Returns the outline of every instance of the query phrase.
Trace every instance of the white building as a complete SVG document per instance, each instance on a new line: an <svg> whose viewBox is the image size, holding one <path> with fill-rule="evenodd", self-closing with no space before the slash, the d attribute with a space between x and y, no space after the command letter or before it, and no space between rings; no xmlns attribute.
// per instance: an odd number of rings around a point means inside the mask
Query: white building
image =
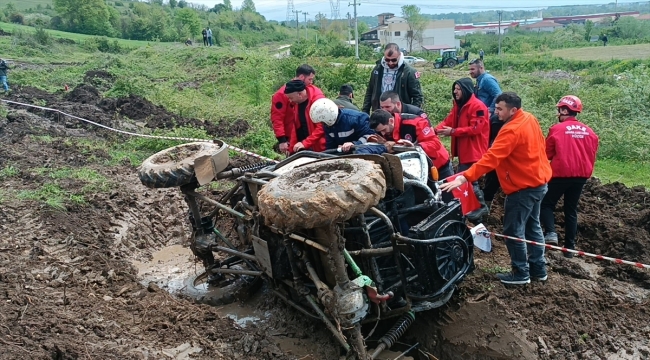
<svg viewBox="0 0 650 360"><path fill-rule="evenodd" d="M409 40L409 36L410 32L408 23L404 18L398 17L387 17L386 14L381 14L379 26L368 31L361 36L361 40L378 45L384 45L388 43L396 43L402 48L410 51ZM432 20L427 23L422 35L421 39L413 39L412 47L412 51L418 51L423 50L423 46L444 46L459 47L460 45L459 40L455 40L454 20Z"/></svg>

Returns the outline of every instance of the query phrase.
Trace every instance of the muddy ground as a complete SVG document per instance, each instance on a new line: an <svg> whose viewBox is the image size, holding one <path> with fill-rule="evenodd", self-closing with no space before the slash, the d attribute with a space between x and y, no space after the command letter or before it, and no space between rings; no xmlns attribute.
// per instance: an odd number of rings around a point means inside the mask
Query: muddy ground
<svg viewBox="0 0 650 360"><path fill-rule="evenodd" d="M105 150L82 148L64 138L118 139L118 135L57 114L11 105L6 119L0 119L0 170L10 165L18 171L0 179L0 358L61 359L94 358L129 359L199 358L203 359L240 358L262 359L277 358L333 359L339 351L321 324L305 319L264 290L245 304L215 307L199 303L182 294L185 281L200 269L187 248L187 208L177 189L151 190L141 185L131 164L104 166L102 160L110 159ZM514 289L505 288L495 278L495 273L508 268L509 258L502 241L496 238L492 253L476 252L477 271L467 278L447 307L417 315L417 321L401 340L409 344L417 343L440 359L650 359L650 271L586 258L565 259L560 252L548 252L549 281ZM621 184L601 184L595 179L588 182L580 203L578 249L650 264L650 199L644 188L627 188ZM15 89L8 99L48 106L104 124L133 132L185 124L203 127L214 136L240 136L250 127L243 121L208 124L196 119L183 119L136 95L121 99L104 99L100 93L111 85L112 75L101 71L88 72L84 84L65 92L50 94L31 88ZM24 190L33 190L53 180L34 168L89 167L112 181L112 189L87 196L86 204L68 204L67 211L54 210L41 202L17 199L12 195ZM502 198L497 199L487 225L491 231L501 231ZM64 189L74 189L84 185L77 180L69 179L57 182ZM563 216L559 207L556 213L558 231L562 237ZM50 135L51 140L37 140L30 135ZM233 234L228 224L223 222L224 234Z"/></svg>

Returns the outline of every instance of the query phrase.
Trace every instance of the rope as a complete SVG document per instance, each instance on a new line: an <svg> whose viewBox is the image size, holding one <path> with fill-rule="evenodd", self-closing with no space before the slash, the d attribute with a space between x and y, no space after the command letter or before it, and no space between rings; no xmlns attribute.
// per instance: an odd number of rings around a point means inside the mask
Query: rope
<svg viewBox="0 0 650 360"><path fill-rule="evenodd" d="M209 139L178 137L163 136L143 134L136 133L112 128L108 126L86 119L70 114L64 112L60 110L36 105L1 99L0 101L7 103L39 109L47 111L51 111L78 120L118 133L131 136L155 139L169 140L193 142L213 142ZM229 149L251 157L274 163L279 163L279 161L268 158L258 154L224 143L225 146Z"/></svg>

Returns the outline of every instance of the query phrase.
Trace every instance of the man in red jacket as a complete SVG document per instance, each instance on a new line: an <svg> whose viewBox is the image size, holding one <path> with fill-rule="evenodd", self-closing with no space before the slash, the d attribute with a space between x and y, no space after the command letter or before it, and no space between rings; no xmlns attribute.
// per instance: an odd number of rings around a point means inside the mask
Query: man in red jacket
<svg viewBox="0 0 650 360"><path fill-rule="evenodd" d="M289 143L291 135L294 130L294 104L290 102L284 92L285 84L272 96L271 109L271 121L274 132L279 145L280 152L287 154L289 151ZM315 70L307 64L303 64L296 69L295 77L291 80L302 80L311 91L317 93L323 93L320 89L313 85L315 74Z"/></svg>
<svg viewBox="0 0 650 360"><path fill-rule="evenodd" d="M480 159L488 150L490 130L489 112L487 106L474 95L474 89L472 80L468 78L463 78L453 83L452 90L454 100L452 108L447 117L435 129L437 135L444 136L451 136L452 157L458 157L458 173L463 172ZM489 212L482 192L477 181L472 183L476 195L481 205L480 209L468 214L468 219L473 222L479 221Z"/></svg>
<svg viewBox="0 0 650 360"><path fill-rule="evenodd" d="M389 153L393 152L392 149L395 144L407 146L419 146L428 156L438 171L439 179L444 179L454 174L451 165L448 152L429 124L428 120L419 116L411 114L401 114L397 113L393 114L383 109L378 109L371 114L370 119L370 128L376 131L381 136L371 136L367 141L380 143L384 145Z"/></svg>
<svg viewBox="0 0 650 360"><path fill-rule="evenodd" d="M552 126L546 139L546 155L551 162L552 178L548 184L548 191L541 204L540 221L546 233L544 242L558 245L558 237L555 231L554 216L554 210L560 198L564 195L565 234L564 247L568 249L575 249L575 244L577 232L577 208L582 189L588 178L592 177L599 143L599 138L590 127L576 119L577 114L581 112L583 107L580 99L572 94L562 98L556 105L559 123ZM565 257L572 258L574 253L564 253Z"/></svg>
<svg viewBox="0 0 650 360"><path fill-rule="evenodd" d="M325 97L321 91L316 91L315 88L308 86L301 80L293 80L285 84L284 93L291 102L295 104L293 108L293 124L294 130L291 134L288 149L292 154L301 150L309 150L319 152L325 150L325 141L324 130L321 123L315 123L311 120L310 113L311 105L317 100Z"/></svg>

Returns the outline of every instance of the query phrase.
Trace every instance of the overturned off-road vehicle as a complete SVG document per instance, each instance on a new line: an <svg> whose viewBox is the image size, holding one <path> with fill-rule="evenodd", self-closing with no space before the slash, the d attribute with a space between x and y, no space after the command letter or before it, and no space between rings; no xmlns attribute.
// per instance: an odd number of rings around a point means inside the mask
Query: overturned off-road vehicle
<svg viewBox="0 0 650 360"><path fill-rule="evenodd" d="M250 289L264 280L273 293L306 316L322 321L340 344L343 352L349 358L369 359L377 357L382 350L390 348L414 321L415 313L439 307L450 299L458 283L474 268L472 235L466 224L458 200L444 202L435 182L429 180L430 168L426 155L416 147L393 155L342 155L302 151L276 164L264 163L228 170L228 150L224 143L215 141L211 143L190 143L161 151L145 161L139 171L141 182L148 187L180 187L189 207L189 219L193 226L192 251L204 263L205 271L195 282L207 281L213 286L225 288L224 297L231 297L245 285ZM222 181L226 179L236 181L232 189L216 200L196 192L197 188L211 181ZM218 216L231 216L235 218L239 244L238 248L215 227ZM379 320L394 322L392 328L383 334L369 334ZM214 210L201 212L207 205L214 206Z"/></svg>

